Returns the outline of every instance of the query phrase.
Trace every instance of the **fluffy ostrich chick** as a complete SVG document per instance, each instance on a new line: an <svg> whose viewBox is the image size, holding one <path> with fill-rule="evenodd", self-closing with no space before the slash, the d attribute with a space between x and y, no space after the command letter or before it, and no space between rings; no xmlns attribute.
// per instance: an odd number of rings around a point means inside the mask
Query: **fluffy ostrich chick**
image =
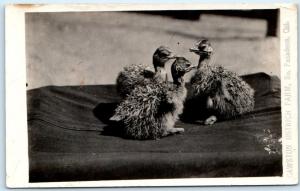
<svg viewBox="0 0 300 191"><path fill-rule="evenodd" d="M216 122L218 118L227 119L235 117L251 111L254 109L254 90L244 81L235 73L227 70L220 66L210 65L210 61L213 51L211 44L208 40L205 39L198 42L195 47L190 49L190 51L196 53L199 57L199 61L196 73L194 75L191 79L191 83L193 90L193 96L197 97L198 96L202 98L206 103L206 109L214 112L214 114L207 118L204 123L207 125L210 125Z"/></svg>
<svg viewBox="0 0 300 191"><path fill-rule="evenodd" d="M148 69L148 67L142 64L126 66L118 75L116 83L117 91L122 98L124 98L131 93L134 88L139 85L142 85L148 83L155 77L158 79L166 81L167 79L167 73L165 69L165 65L170 59L174 59L175 58L172 52L168 47L164 46L159 46L161 47L157 48L153 55L153 64L155 71L155 73Z"/></svg>
<svg viewBox="0 0 300 191"><path fill-rule="evenodd" d="M183 103L187 94L183 78L184 74L188 72L193 68L188 60L183 57L177 57L171 67L173 82L168 82L155 79L146 84L136 87L120 104L115 111L115 115L110 119L112 120L121 122L126 137L129 138L142 140L145 139L158 139L164 136L184 132L184 128L175 128L174 126L179 114L181 114L183 110Z"/></svg>

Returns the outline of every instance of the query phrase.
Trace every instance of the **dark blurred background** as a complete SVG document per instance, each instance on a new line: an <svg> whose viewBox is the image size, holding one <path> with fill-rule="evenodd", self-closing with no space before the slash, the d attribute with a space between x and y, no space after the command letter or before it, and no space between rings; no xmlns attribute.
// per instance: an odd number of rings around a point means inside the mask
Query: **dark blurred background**
<svg viewBox="0 0 300 191"><path fill-rule="evenodd" d="M255 10L177 10L179 11L175 10L167 11L169 10L161 11L154 11L134 12L137 13L148 14L166 16L176 19L189 20L201 20L201 15L204 14L220 15L227 16L239 17L251 19L262 19L266 20L267 24L267 27L266 36L277 36L278 34L278 25L279 13L279 9L257 9Z"/></svg>

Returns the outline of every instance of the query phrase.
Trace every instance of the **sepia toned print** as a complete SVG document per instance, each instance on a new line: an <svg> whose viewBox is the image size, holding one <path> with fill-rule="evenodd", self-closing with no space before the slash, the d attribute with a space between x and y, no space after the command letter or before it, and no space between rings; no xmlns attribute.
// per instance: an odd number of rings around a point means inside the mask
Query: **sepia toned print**
<svg viewBox="0 0 300 191"><path fill-rule="evenodd" d="M26 88L26 129L28 165L25 169L29 178L22 183L28 186L41 185L52 186L114 186L127 185L131 186L164 185L226 185L235 180L237 184L265 184L283 184L287 178L286 137L285 118L288 113L283 103L288 93L285 81L293 79L288 77L282 62L282 42L285 34L281 33L284 11L280 7L239 9L210 9L200 7L196 9L170 9L90 11L34 11L24 12L24 20L26 81L23 88ZM294 171L290 171L291 183L295 180ZM146 181L142 184L126 181ZM171 180L180 180L176 184ZM201 179L208 181L201 184ZM119 183L109 183L113 180ZM214 183L209 180L220 181ZM63 182L73 183L67 185Z"/></svg>

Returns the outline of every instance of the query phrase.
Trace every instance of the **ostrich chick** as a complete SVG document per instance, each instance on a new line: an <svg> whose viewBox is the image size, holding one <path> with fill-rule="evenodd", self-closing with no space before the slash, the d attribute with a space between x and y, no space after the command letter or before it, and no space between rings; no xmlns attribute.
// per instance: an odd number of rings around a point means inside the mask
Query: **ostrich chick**
<svg viewBox="0 0 300 191"><path fill-rule="evenodd" d="M148 67L142 64L136 65L132 65L124 67L123 71L120 72L117 78L116 83L117 91L122 98L124 98L131 93L134 88L138 85L140 85L148 83L151 79L155 77L158 79L166 81L167 79L167 73L165 69L165 64L171 59L175 58L171 51L168 47L164 46L159 46L161 47L157 48L153 55L153 64L155 71L155 73L148 69Z"/></svg>
<svg viewBox="0 0 300 191"><path fill-rule="evenodd" d="M199 61L196 73L194 75L191 79L191 83L193 90L193 96L198 96L202 98L206 103L206 109L211 111L214 113L203 122L207 125L211 125L217 121L217 118L226 119L232 118L253 110L254 106L254 90L244 81L233 72L226 70L222 66L218 66L210 65L210 61L213 51L211 44L208 40L205 39L198 42L195 47L190 49L190 51L195 53L200 56Z"/></svg>
<svg viewBox="0 0 300 191"><path fill-rule="evenodd" d="M183 103L186 97L187 92L185 86L183 78L184 74L190 71L192 68L189 61L183 57L177 57L171 67L171 71L173 80L173 83L155 79L146 84L136 87L120 104L115 111L115 115L110 119L112 120L121 122L125 136L129 138L142 140L145 139L158 139L164 136L184 132L184 128L174 128L175 123L183 109Z"/></svg>

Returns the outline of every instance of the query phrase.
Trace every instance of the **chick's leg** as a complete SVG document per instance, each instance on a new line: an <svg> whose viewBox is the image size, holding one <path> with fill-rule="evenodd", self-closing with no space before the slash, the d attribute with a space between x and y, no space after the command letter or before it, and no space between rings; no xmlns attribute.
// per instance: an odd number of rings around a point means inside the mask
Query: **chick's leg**
<svg viewBox="0 0 300 191"><path fill-rule="evenodd" d="M213 115L209 117L204 121L205 126L206 125L212 125L217 121L217 117Z"/></svg>
<svg viewBox="0 0 300 191"><path fill-rule="evenodd" d="M170 128L168 129L167 130L168 134L184 133L182 132L184 132L184 128Z"/></svg>
<svg viewBox="0 0 300 191"><path fill-rule="evenodd" d="M171 114L166 114L163 121L165 127L164 131L163 136L171 135L173 134L180 133L184 132L184 129L182 128L174 128L174 127L176 120L172 114L170 113Z"/></svg>
<svg viewBox="0 0 300 191"><path fill-rule="evenodd" d="M214 115L210 115L204 122L205 125L210 125L214 124L217 120L216 116ZM206 107L208 110L209 111L213 109L213 98L212 99L210 96L207 98ZM216 95L214 98L215 99L217 99L218 96Z"/></svg>

